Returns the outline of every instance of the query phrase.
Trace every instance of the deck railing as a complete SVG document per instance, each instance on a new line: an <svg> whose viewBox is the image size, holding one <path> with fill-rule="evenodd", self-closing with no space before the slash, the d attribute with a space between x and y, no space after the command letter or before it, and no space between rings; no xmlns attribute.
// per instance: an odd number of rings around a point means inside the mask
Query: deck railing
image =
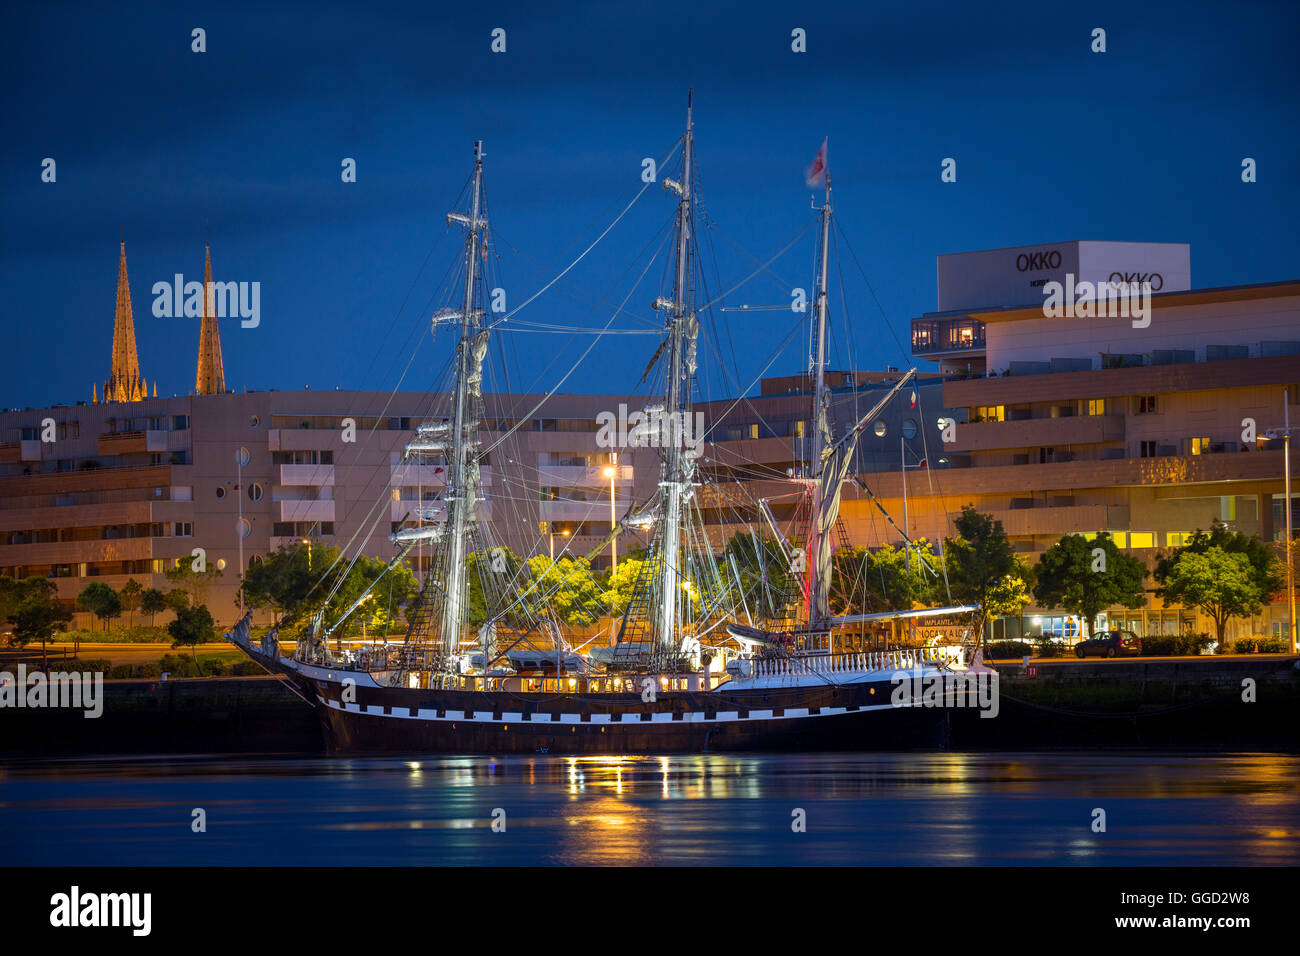
<svg viewBox="0 0 1300 956"><path fill-rule="evenodd" d="M753 661L752 676L757 677L843 674L849 672L879 670L904 670L924 666L935 666L945 663L961 665L965 656L960 646L845 653L807 657L763 659Z"/></svg>

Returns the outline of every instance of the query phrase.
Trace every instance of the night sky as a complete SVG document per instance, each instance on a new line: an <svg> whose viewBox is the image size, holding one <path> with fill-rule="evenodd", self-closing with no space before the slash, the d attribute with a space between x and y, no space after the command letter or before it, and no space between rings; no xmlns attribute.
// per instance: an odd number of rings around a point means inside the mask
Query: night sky
<svg viewBox="0 0 1300 956"><path fill-rule="evenodd" d="M152 284L178 273L201 279L205 232L210 230L216 279L261 282L261 326L221 323L228 388L393 388L461 238L444 223L471 170L473 140L485 140L488 197L511 308L526 299L606 226L640 185L641 158L665 154L683 129L687 87L695 87L697 153L719 285L726 288L753 268L737 248L761 260L785 244L814 217L802 171L828 136L838 218L888 317L888 327L843 247L844 298L834 272L835 307L852 328L836 340L837 365L904 365L908 318L934 309L936 254L1071 239L1190 242L1194 287L1300 278L1300 133L1296 132L1300 6L1290 3L744 3L659 3L517 4L112 4L90 9L50 2L6 9L0 39L4 105L0 280L5 318L0 407L80 401L109 373L119 236L124 223L141 369L163 396L193 388L198 321L152 316ZM602 325L631 284L624 271L672 212L672 200L656 185L585 262L518 318L567 325ZM656 344L645 335L602 339L564 391L627 392ZM555 353L576 355L591 338L521 333L506 335L514 389L550 387L562 369ZM790 313L717 314L727 325L739 380L753 379L790 330ZM728 299L731 304L788 303L789 286L812 283L813 230L763 276ZM657 263L615 327L647 328L661 270ZM444 363L426 340L403 387L429 387ZM768 374L793 374L805 366L805 338L796 336ZM357 159L357 183L339 181L343 157ZM957 159L957 184L939 181L944 157ZM1107 29L1107 53L1090 52L1092 28ZM1242 158L1258 161L1258 183L1241 182ZM807 54L790 52L793 28L807 30ZM507 52L491 53L491 30L506 29ZM205 28L207 52L191 53L192 28ZM43 158L57 160L57 182L41 182Z"/></svg>

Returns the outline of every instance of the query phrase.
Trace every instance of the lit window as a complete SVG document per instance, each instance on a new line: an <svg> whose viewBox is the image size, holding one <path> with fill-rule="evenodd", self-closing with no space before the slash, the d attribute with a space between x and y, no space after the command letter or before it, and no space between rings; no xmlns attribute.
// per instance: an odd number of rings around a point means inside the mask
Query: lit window
<svg viewBox="0 0 1300 956"><path fill-rule="evenodd" d="M1151 548L1155 546L1154 533L1148 532L1141 533L1137 532L1133 532L1128 535L1128 548Z"/></svg>
<svg viewBox="0 0 1300 956"><path fill-rule="evenodd" d="M1210 437L1197 437L1190 439L1191 454L1194 456L1204 454L1209 450Z"/></svg>
<svg viewBox="0 0 1300 956"><path fill-rule="evenodd" d="M1093 399L1087 401L1088 415L1092 416L1105 415L1105 399Z"/></svg>

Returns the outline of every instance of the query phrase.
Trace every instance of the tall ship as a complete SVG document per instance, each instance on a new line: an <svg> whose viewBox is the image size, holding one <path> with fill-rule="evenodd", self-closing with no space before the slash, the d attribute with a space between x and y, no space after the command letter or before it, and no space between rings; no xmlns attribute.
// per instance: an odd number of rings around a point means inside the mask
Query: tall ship
<svg viewBox="0 0 1300 956"><path fill-rule="evenodd" d="M482 432L484 363L493 329L481 270L490 236L483 191L483 150L478 143L465 207L447 218L465 231L459 300L434 315L435 324L456 329L446 408L418 426L402 452L405 463L439 463L446 480L436 501L418 506L420 523L392 533L394 570L417 548L429 550L418 592L407 608L404 641L346 648L331 636L385 578L383 573L333 621L318 609L287 654L274 627L259 641L252 638L250 613L226 636L253 659L286 679L318 710L329 749L351 752L530 754L605 754L939 747L946 742L953 699L919 694L925 683L989 673L961 642L908 648L864 638L863 625L941 614L958 619L975 608L904 609L884 614L833 617L828 602L841 487L849 476L857 436L875 413L907 386L915 371L903 375L873 409L837 440L830 432L822 383L825 362L830 186L823 207L815 322L814 450L806 473L790 476L808 496L811 521L799 547L786 543L764 500L752 502L754 514L766 514L776 538L749 530L755 548L793 573L778 575L790 593L747 588L734 556L711 540L701 507L710 479L699 464L703 435L691 425L702 328L693 271L698 198L692 108L688 103L686 128L673 153L681 158L680 173L662 184L675 201L670 266L652 308L662 319L662 340L650 361L663 388L642 411L639 441L657 450L658 481L653 494L630 509L611 536L635 529L647 538L635 586L607 645L576 651L551 604L553 582L524 563L506 566L484 509Z"/></svg>

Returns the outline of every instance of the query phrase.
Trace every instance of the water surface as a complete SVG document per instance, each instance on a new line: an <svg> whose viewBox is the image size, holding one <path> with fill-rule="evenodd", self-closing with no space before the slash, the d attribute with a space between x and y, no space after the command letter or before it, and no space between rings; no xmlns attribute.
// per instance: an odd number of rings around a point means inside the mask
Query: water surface
<svg viewBox="0 0 1300 956"><path fill-rule="evenodd" d="M969 754L943 753L754 756L429 758L180 757L0 762L0 865L885 865L1296 865L1300 860L1300 762L1296 756L1079 753ZM206 810L206 833L191 830L194 808ZM1106 812L1106 833L1091 830L1095 807ZM504 811L505 832L492 830L494 811ZM806 832L794 831L801 810Z"/></svg>

